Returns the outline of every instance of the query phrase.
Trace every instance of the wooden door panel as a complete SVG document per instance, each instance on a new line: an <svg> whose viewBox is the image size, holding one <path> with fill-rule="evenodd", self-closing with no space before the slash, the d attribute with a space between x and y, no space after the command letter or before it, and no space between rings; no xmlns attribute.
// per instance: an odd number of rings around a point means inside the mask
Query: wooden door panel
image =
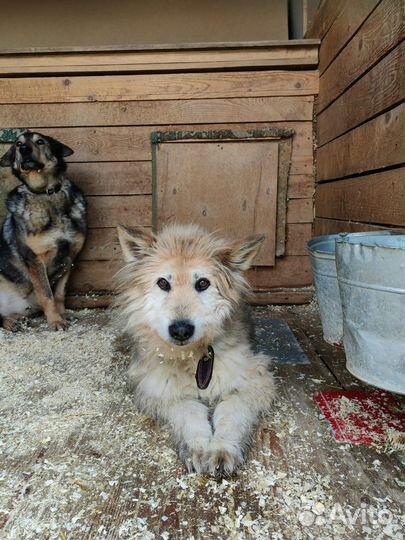
<svg viewBox="0 0 405 540"><path fill-rule="evenodd" d="M156 153L154 224L159 229L167 222L188 223L193 222L201 225L210 231L215 230L231 238L239 238L256 233L266 234L266 240L255 264L271 266L275 265L278 162L278 140L251 140L209 141L181 141L159 144Z"/></svg>

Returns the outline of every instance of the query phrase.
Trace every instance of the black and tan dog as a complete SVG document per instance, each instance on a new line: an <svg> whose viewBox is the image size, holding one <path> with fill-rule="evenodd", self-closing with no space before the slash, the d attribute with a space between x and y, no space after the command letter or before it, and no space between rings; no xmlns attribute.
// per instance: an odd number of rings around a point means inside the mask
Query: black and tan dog
<svg viewBox="0 0 405 540"><path fill-rule="evenodd" d="M32 132L24 132L0 160L0 166L9 167L22 184L9 193L7 200L8 213L0 235L0 321L5 329L16 330L18 318L43 310L50 327L55 330L64 329L67 325L64 314L65 289L73 262L83 246L86 234L86 204L82 191L64 176L66 169L65 157L72 154L73 150L53 138Z"/></svg>

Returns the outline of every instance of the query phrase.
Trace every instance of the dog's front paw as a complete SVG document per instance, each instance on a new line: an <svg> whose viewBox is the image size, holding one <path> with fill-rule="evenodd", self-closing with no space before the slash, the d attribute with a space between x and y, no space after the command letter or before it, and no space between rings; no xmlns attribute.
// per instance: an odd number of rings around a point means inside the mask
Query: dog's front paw
<svg viewBox="0 0 405 540"><path fill-rule="evenodd" d="M68 326L68 321L61 317L55 318L57 317L50 319L47 321L50 328L51 329L57 331L61 330L65 330Z"/></svg>
<svg viewBox="0 0 405 540"><path fill-rule="evenodd" d="M205 439L196 439L190 444L184 442L180 445L179 452L180 457L186 467L188 472L191 473L195 472L201 474L206 471L207 457L207 451L209 443L209 440Z"/></svg>
<svg viewBox="0 0 405 540"><path fill-rule="evenodd" d="M11 317L4 317L2 321L2 325L5 330L12 332L17 332L19 329L19 322L17 318Z"/></svg>
<svg viewBox="0 0 405 540"><path fill-rule="evenodd" d="M208 465L208 472L212 475L218 477L228 476L232 475L243 462L243 457L241 449L231 443L227 443L226 441L212 441L212 442L208 451L208 457L207 461Z"/></svg>

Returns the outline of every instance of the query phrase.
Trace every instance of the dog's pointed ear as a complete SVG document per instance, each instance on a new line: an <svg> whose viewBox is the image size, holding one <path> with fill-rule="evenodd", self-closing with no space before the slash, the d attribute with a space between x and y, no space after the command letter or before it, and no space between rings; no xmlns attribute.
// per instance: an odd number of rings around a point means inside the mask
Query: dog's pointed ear
<svg viewBox="0 0 405 540"><path fill-rule="evenodd" d="M118 231L118 236L125 262L132 262L141 259L147 254L155 239L153 233L140 228L131 228L118 225L117 229Z"/></svg>
<svg viewBox="0 0 405 540"><path fill-rule="evenodd" d="M7 167L11 166L14 160L14 145L12 145L9 149L0 159L0 166L3 167Z"/></svg>
<svg viewBox="0 0 405 540"><path fill-rule="evenodd" d="M47 139L50 145L53 154L62 158L68 157L74 153L73 149L62 143L56 139L52 137L48 136L44 136L45 139Z"/></svg>
<svg viewBox="0 0 405 540"><path fill-rule="evenodd" d="M241 241L234 244L233 247L223 252L221 257L223 264L239 271L246 271L251 267L254 259L258 253L264 241L265 237L264 235L254 235L248 237Z"/></svg>

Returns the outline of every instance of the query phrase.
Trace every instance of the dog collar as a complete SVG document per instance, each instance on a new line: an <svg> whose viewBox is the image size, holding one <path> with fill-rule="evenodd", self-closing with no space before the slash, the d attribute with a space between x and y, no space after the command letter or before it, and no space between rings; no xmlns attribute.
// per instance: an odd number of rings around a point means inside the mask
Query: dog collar
<svg viewBox="0 0 405 540"><path fill-rule="evenodd" d="M214 360L214 349L210 344L207 349L207 353L202 356L198 363L196 372L195 376L198 388L201 389L206 389L208 386L211 380L213 372Z"/></svg>
<svg viewBox="0 0 405 540"><path fill-rule="evenodd" d="M61 189L61 183L58 183L53 186L54 187L48 188L46 189L46 193L49 195L55 194L59 192Z"/></svg>

